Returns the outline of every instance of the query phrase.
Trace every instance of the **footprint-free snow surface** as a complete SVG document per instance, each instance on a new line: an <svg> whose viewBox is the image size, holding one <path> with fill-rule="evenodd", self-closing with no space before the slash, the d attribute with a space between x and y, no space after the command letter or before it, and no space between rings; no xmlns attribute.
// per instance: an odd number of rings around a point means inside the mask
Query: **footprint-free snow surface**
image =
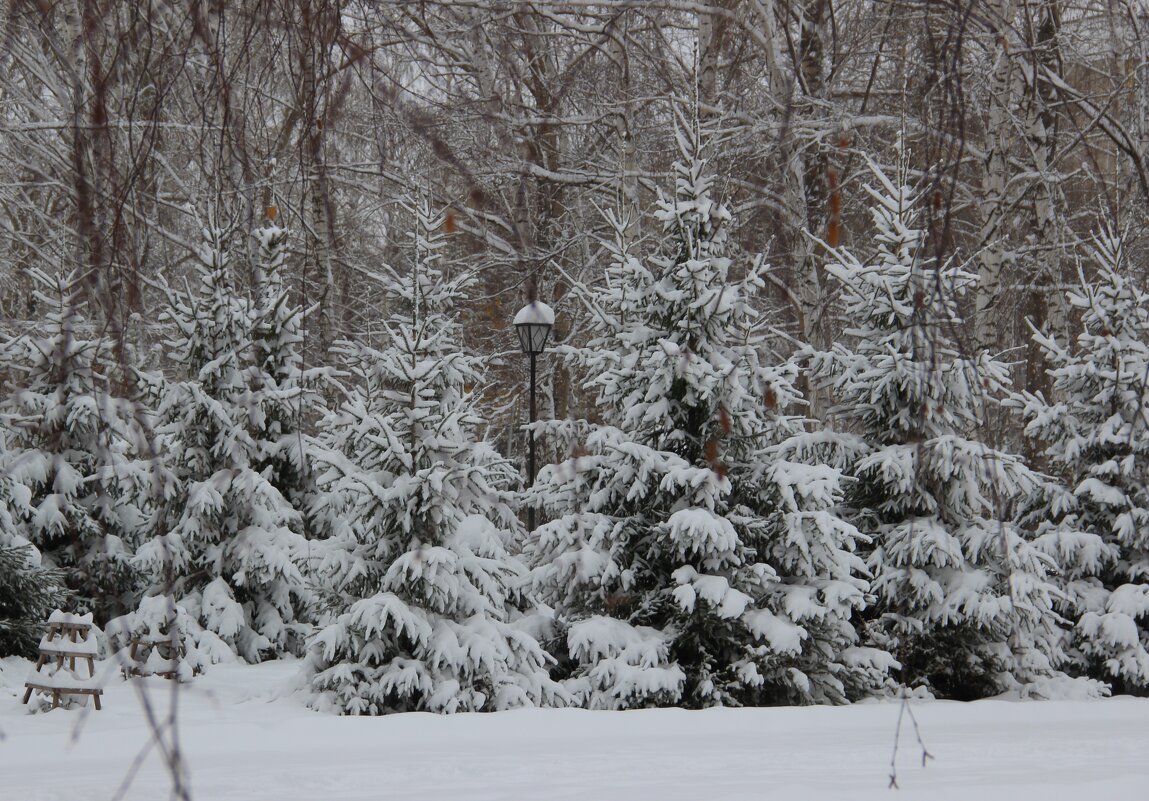
<svg viewBox="0 0 1149 801"><path fill-rule="evenodd" d="M618 713L567 710L526 710L484 715L393 715L380 718L343 718L310 712L290 690L298 667L293 662L255 666L221 665L177 690L176 734L193 800L202 801L326 801L394 799L405 801L624 801L821 800L1038 801L1149 798L1149 701L1127 698L1087 701L945 703L915 701L912 707L932 759L925 768L910 720L903 720L897 763L898 790L888 789L899 703L878 703L839 708L715 709L706 711L658 710ZM119 798L158 801L171 796L171 778L151 740L140 691L144 690L159 723L165 724L173 700L172 685L158 679L109 680L100 711L59 710L31 715L19 700L28 662L8 658L0 666L0 799L80 801Z"/></svg>

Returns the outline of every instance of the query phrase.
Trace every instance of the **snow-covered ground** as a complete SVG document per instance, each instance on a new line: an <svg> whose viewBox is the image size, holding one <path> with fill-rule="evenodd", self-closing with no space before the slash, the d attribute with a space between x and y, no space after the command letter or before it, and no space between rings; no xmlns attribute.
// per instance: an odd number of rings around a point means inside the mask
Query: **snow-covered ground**
<svg viewBox="0 0 1149 801"><path fill-rule="evenodd" d="M1149 798L1149 701L1125 698L1100 701L913 703L925 743L935 758L923 770L912 728L903 728L898 766L899 791L887 789L898 704L867 704L852 707L602 713L571 710L529 710L483 715L394 715L381 718L340 718L311 712L289 691L297 670L291 662L257 666L219 665L178 691L178 735L196 801L332 801L390 799L438 801L605 801L719 801L723 799L992 801L1130 799ZM158 679L109 682L102 712L57 711L32 715L19 702L28 662L0 660L0 799L79 801L113 798L150 739L137 690L144 688L160 718L168 714L172 685ZM169 797L170 779L151 750L123 798L156 801Z"/></svg>

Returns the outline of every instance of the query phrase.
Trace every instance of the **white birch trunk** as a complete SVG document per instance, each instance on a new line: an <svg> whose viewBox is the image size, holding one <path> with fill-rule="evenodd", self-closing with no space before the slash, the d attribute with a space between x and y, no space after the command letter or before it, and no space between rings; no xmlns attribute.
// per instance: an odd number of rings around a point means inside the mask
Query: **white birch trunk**
<svg viewBox="0 0 1149 801"><path fill-rule="evenodd" d="M1019 87L1005 28L995 38L992 48L993 57L989 91L989 105L986 128L987 142L980 208L982 224L978 265L979 280L976 299L975 333L978 347L995 349L998 344L997 303L1002 294L1002 275L1005 265L1006 214L1009 200L1006 195L1009 175L1008 157L1011 141L1011 115L1018 106ZM1001 0L999 7L1000 18L1008 22L1014 18L1015 10L1013 0Z"/></svg>

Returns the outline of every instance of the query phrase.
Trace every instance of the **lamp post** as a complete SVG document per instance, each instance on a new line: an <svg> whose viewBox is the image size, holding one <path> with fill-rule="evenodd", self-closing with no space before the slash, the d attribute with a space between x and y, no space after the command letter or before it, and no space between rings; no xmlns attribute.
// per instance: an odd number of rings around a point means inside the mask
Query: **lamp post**
<svg viewBox="0 0 1149 801"><path fill-rule="evenodd" d="M536 358L539 353L543 352L550 332L554 324L554 311L546 304L537 300L531 302L517 313L512 322L516 328L522 351L529 356L530 372L530 393L529 422L533 424L536 420ZM528 463L528 487L532 486L535 478L535 440L534 429L529 432ZM535 511L532 505L528 510L528 528L533 531L535 526Z"/></svg>

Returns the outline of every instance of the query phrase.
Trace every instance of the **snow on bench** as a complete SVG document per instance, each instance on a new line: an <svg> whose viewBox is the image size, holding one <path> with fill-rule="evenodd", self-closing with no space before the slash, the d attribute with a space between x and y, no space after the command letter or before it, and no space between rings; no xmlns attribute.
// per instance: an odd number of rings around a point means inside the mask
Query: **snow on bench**
<svg viewBox="0 0 1149 801"><path fill-rule="evenodd" d="M98 644L94 637L75 641L56 639L49 633L41 639L39 646L40 653L73 657L95 657L98 653Z"/></svg>
<svg viewBox="0 0 1149 801"><path fill-rule="evenodd" d="M102 689L98 686L95 676L94 662L98 652L98 644L92 633L93 619L91 614L78 615L57 610L50 615L47 624L48 631L39 644L39 657L35 667L25 682L26 691L22 703L28 703L34 690L51 694L53 708L59 706L62 697L70 695L93 696L96 710L100 710ZM86 678L79 675L76 670L76 660L87 663L88 673Z"/></svg>

